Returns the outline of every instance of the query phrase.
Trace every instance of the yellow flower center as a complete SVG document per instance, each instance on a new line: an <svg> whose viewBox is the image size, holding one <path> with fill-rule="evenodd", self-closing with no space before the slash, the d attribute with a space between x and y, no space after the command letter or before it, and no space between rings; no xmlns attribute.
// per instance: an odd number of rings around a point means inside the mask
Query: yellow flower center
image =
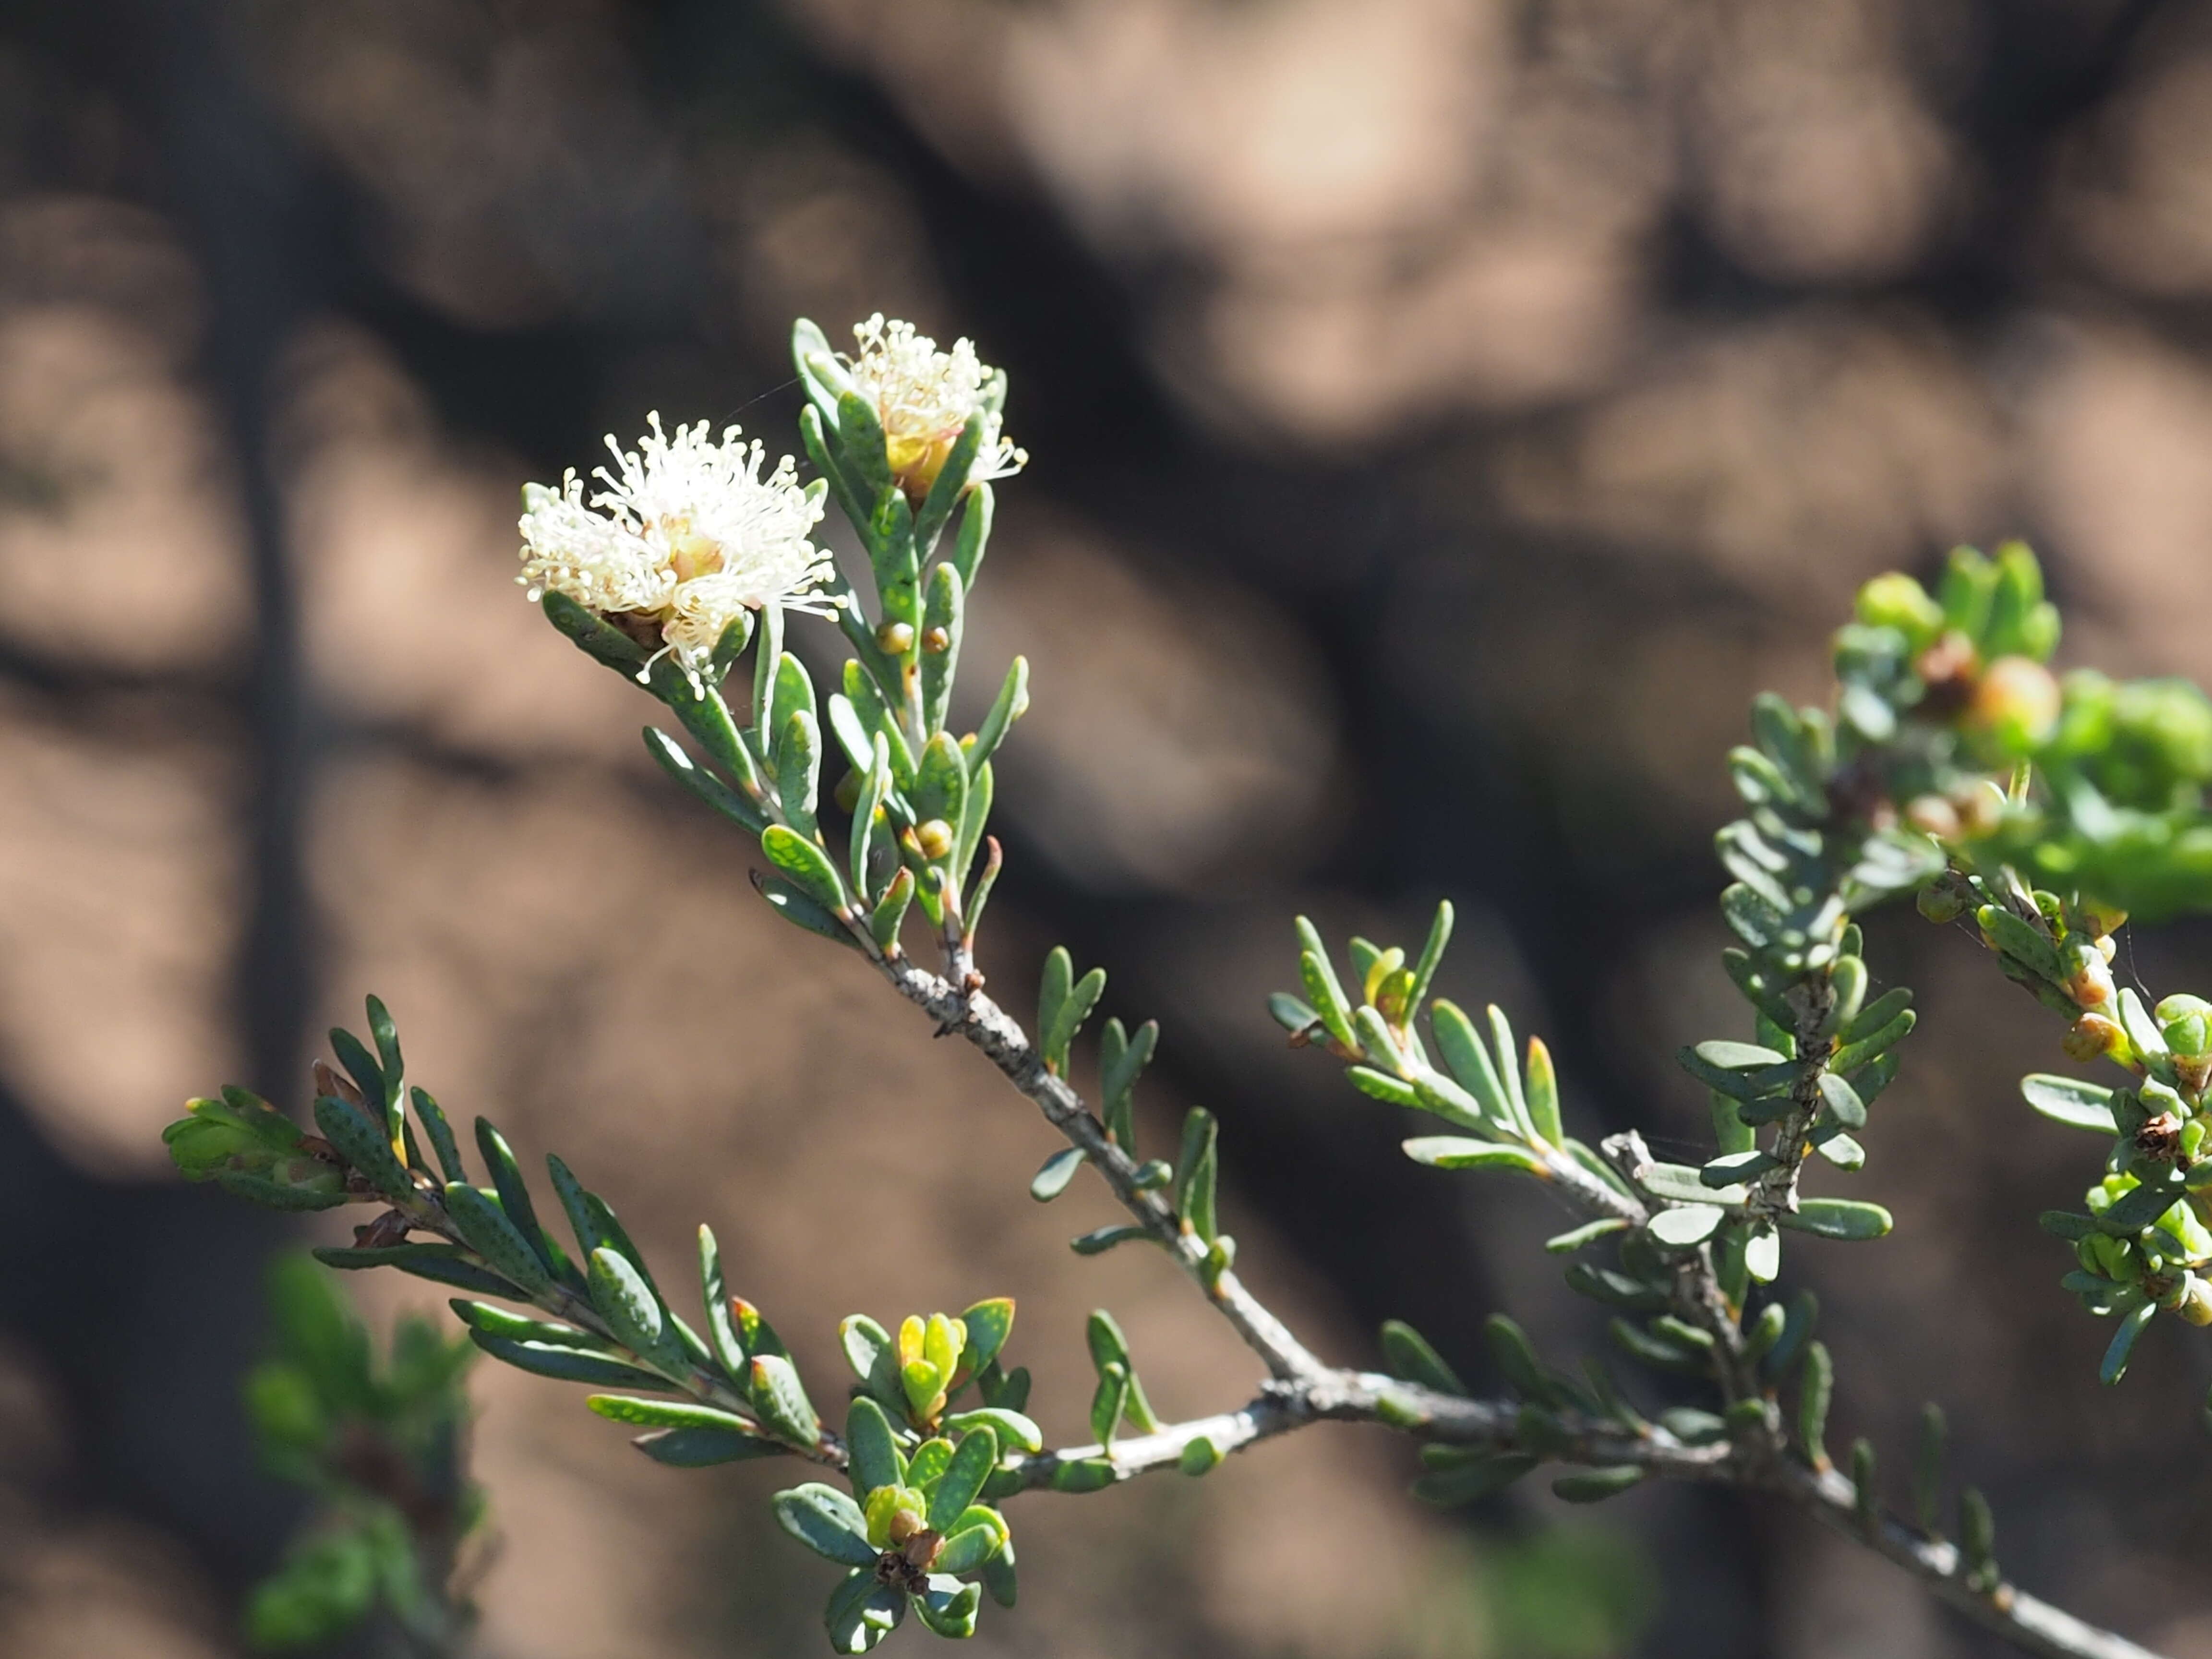
<svg viewBox="0 0 2212 1659"><path fill-rule="evenodd" d="M696 532L688 516L662 520L662 528L669 551L668 564L680 581L720 572L723 566L723 556L718 544Z"/></svg>

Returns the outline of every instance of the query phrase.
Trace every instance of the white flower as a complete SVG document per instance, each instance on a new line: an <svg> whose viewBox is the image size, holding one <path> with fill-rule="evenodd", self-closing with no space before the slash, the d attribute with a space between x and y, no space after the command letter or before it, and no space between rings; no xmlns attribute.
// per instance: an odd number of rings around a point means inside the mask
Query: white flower
<svg viewBox="0 0 2212 1659"><path fill-rule="evenodd" d="M980 362L970 340L959 338L949 353L937 350L934 340L917 334L913 325L877 314L855 327L859 352L846 361L856 392L873 406L885 431L890 468L916 503L928 493L968 421L984 405L984 393L996 373ZM1011 476L1026 464L1027 455L1000 435L1000 416L990 411L966 484Z"/></svg>
<svg viewBox="0 0 2212 1659"><path fill-rule="evenodd" d="M837 602L818 588L834 572L830 555L807 539L823 512L821 487L802 487L787 455L764 479L760 442L742 443L735 424L714 441L705 420L667 436L655 411L637 453L626 453L608 435L617 472L599 468L592 476L605 486L586 497L586 484L571 468L558 491L534 483L525 487L521 581L533 601L553 590L601 616L638 619L657 624L663 644L689 670L696 670L740 611L776 606L831 615Z"/></svg>

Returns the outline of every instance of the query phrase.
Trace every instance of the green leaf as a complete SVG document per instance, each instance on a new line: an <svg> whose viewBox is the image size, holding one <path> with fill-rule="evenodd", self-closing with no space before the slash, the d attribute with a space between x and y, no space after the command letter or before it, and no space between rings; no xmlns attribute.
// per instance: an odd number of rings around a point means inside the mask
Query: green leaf
<svg viewBox="0 0 2212 1659"><path fill-rule="evenodd" d="M1135 1085L1155 1050L1160 1030L1156 1020L1148 1020L1126 1038L1119 1019L1109 1019L1102 1035L1101 1077L1104 1120L1109 1137L1126 1152L1134 1154L1133 1099Z"/></svg>
<svg viewBox="0 0 2212 1659"><path fill-rule="evenodd" d="M904 1593L878 1582L872 1571L856 1569L850 1572L830 1597L824 1620L833 1650L841 1655L866 1654L896 1628L906 1614L909 1600Z"/></svg>
<svg viewBox="0 0 2212 1659"><path fill-rule="evenodd" d="M1072 1042L1101 997L1107 980L1103 969L1095 967L1073 983L1060 1002L1052 1021L1044 1027L1043 1054L1048 1067L1059 1075L1066 1072Z"/></svg>
<svg viewBox="0 0 2212 1659"><path fill-rule="evenodd" d="M879 1553L867 1541L866 1522L859 1508L848 1495L820 1482L811 1482L775 1494L773 1510L784 1531L816 1553L848 1566L872 1568Z"/></svg>
<svg viewBox="0 0 2212 1659"><path fill-rule="evenodd" d="M1881 1237L1891 1231L1894 1224L1890 1212L1879 1205L1857 1200L1827 1198L1805 1198L1796 1212L1783 1212L1775 1218L1784 1226L1834 1240L1861 1241Z"/></svg>
<svg viewBox="0 0 2212 1659"><path fill-rule="evenodd" d="M779 1354L756 1353L749 1364L749 1395L767 1425L783 1438L795 1444L813 1446L820 1440L820 1421L789 1358Z"/></svg>
<svg viewBox="0 0 2212 1659"><path fill-rule="evenodd" d="M1391 1104L1419 1109L1425 1103L1417 1085L1364 1066L1352 1066L1346 1068L1346 1076L1361 1093Z"/></svg>
<svg viewBox="0 0 2212 1659"><path fill-rule="evenodd" d="M1055 946L1048 955L1042 970L1037 1006L1037 1029L1041 1049L1045 1035L1056 1022L1072 989L1073 980L1072 957L1065 946Z"/></svg>
<svg viewBox="0 0 2212 1659"><path fill-rule="evenodd" d="M1002 1297L980 1301L969 1308L959 1316L967 1334L962 1352L963 1367L971 1372L980 1372L996 1359L1009 1335L1017 1308L1013 1298Z"/></svg>
<svg viewBox="0 0 2212 1659"><path fill-rule="evenodd" d="M787 1448L758 1436L721 1428L700 1426L663 1430L636 1437L630 1443L655 1462L676 1468L700 1468L787 1455Z"/></svg>
<svg viewBox="0 0 2212 1659"><path fill-rule="evenodd" d="M496 1273L463 1259L460 1247L442 1243L418 1243L368 1249L320 1247L312 1251L317 1260L331 1267L348 1270L388 1266L428 1280L484 1294L512 1297L519 1294L514 1287Z"/></svg>
<svg viewBox="0 0 2212 1659"><path fill-rule="evenodd" d="M1818 1323L1818 1299L1811 1291L1801 1291L1790 1299L1780 1334L1773 1341L1763 1362L1766 1376L1778 1382L1786 1377Z"/></svg>
<svg viewBox="0 0 2212 1659"><path fill-rule="evenodd" d="M960 1440L943 1475L931 1492L928 1521L933 1529L946 1533L975 1500L999 1460L999 1446L994 1431L986 1424L970 1430Z"/></svg>
<svg viewBox="0 0 2212 1659"><path fill-rule="evenodd" d="M1824 1443L1825 1427L1832 1395L1833 1366L1826 1346L1816 1340L1808 1344L1800 1383L1798 1425L1801 1445L1810 1464L1817 1470L1824 1470L1830 1466Z"/></svg>
<svg viewBox="0 0 2212 1659"><path fill-rule="evenodd" d="M999 1550L1004 1537L1004 1522L994 1527L988 1525L964 1526L947 1534L936 1559L932 1564L933 1571L948 1575L958 1575L977 1571Z"/></svg>
<svg viewBox="0 0 2212 1659"><path fill-rule="evenodd" d="M447 1182L465 1181L468 1175L450 1123L435 1099L418 1086L410 1090L410 1098L432 1145L442 1176Z"/></svg>
<svg viewBox="0 0 2212 1659"><path fill-rule="evenodd" d="M847 927L832 911L789 879L749 872L756 890L783 919L817 936L849 948L858 948L858 944ZM909 897L913 890L910 883L906 890ZM825 856L823 867L829 868Z"/></svg>
<svg viewBox="0 0 2212 1659"><path fill-rule="evenodd" d="M708 1339L714 1358L727 1378L743 1389L747 1384L747 1358L744 1341L734 1320L720 1262L718 1243L711 1229L703 1224L697 1229L702 1302L708 1325Z"/></svg>
<svg viewBox="0 0 2212 1659"><path fill-rule="evenodd" d="M2106 1386L2117 1385L2124 1377L2135 1345L2143 1328L2157 1313L2155 1303L2144 1303L2123 1316L2100 1364L2099 1378Z"/></svg>
<svg viewBox="0 0 2212 1659"><path fill-rule="evenodd" d="M640 1426L666 1428L703 1428L750 1434L753 1426L744 1419L732 1413L689 1401L665 1401L608 1395L592 1395L585 1401L588 1409L608 1420Z"/></svg>
<svg viewBox="0 0 2212 1659"><path fill-rule="evenodd" d="M1832 1072L1824 1072L1818 1077L1818 1086L1829 1116L1848 1131L1863 1128L1867 1119L1866 1107L1850 1085L1841 1076Z"/></svg>
<svg viewBox="0 0 2212 1659"><path fill-rule="evenodd" d="M1493 1313L1484 1322L1484 1336L1494 1366L1510 1388L1522 1395L1542 1403L1551 1403L1557 1392L1546 1373L1527 1335L1517 1323L1504 1314Z"/></svg>
<svg viewBox="0 0 2212 1659"><path fill-rule="evenodd" d="M469 1184L456 1182L445 1187L446 1211L465 1243L496 1270L532 1297L544 1293L553 1283L541 1258L495 1200Z"/></svg>
<svg viewBox="0 0 2212 1659"><path fill-rule="evenodd" d="M2110 1103L2113 1091L2085 1081L2050 1074L2029 1074L2022 1079L2020 1086L2022 1096L2034 1110L2054 1121L2110 1137L2119 1133Z"/></svg>
<svg viewBox="0 0 2212 1659"><path fill-rule="evenodd" d="M1415 965L1406 1002L1407 1018L1409 1024L1428 995L1433 979L1452 933L1455 917L1455 908L1449 901L1440 901L1423 950Z"/></svg>
<svg viewBox="0 0 2212 1659"><path fill-rule="evenodd" d="M988 1406L946 1415L941 1425L946 1431L956 1434L987 1426L997 1435L1000 1446L1015 1448L1030 1454L1040 1453L1043 1445L1041 1428L1030 1419L1016 1410L997 1406Z"/></svg>
<svg viewBox="0 0 2212 1659"><path fill-rule="evenodd" d="M826 911L843 913L850 908L842 880L830 860L819 846L792 830L781 824L769 826L762 835L762 849L767 859Z"/></svg>
<svg viewBox="0 0 2212 1659"><path fill-rule="evenodd" d="M1295 918L1295 927L1302 945L1301 975L1307 994L1331 1036L1347 1050L1355 1050L1359 1047L1351 1026L1351 1008L1330 960L1325 944L1310 920L1302 915Z"/></svg>
<svg viewBox="0 0 2212 1659"><path fill-rule="evenodd" d="M1562 1476L1553 1480L1551 1490L1563 1501L1574 1504L1595 1504L1621 1494L1643 1482L1649 1472L1640 1466L1628 1465L1597 1469Z"/></svg>
<svg viewBox="0 0 2212 1659"><path fill-rule="evenodd" d="M1539 1459L1517 1453L1495 1456L1485 1455L1421 1475L1413 1485L1413 1496L1440 1509L1459 1507L1488 1497L1511 1486L1537 1465Z"/></svg>
<svg viewBox="0 0 2212 1659"><path fill-rule="evenodd" d="M1100 1228L1071 1240L1070 1248L1081 1256L1098 1255L1125 1243L1150 1237L1148 1229L1133 1224L1117 1224Z"/></svg>
<svg viewBox="0 0 2212 1659"><path fill-rule="evenodd" d="M1026 712L1030 701L1028 688L1029 666L1024 657L1017 656L1011 665L996 699L975 732L974 741L968 752L971 771L994 757L1015 722Z"/></svg>
<svg viewBox="0 0 2212 1659"><path fill-rule="evenodd" d="M1495 1144L1462 1137L1432 1136L1408 1139L1401 1144L1406 1155L1416 1163L1443 1169L1488 1169L1540 1174L1545 1166L1540 1158L1519 1146Z"/></svg>
<svg viewBox="0 0 2212 1659"><path fill-rule="evenodd" d="M1627 1230L1629 1223L1619 1217L1604 1217L1549 1238L1545 1242L1544 1248L1547 1252L1557 1255L1574 1252L1606 1236Z"/></svg>
<svg viewBox="0 0 2212 1659"><path fill-rule="evenodd" d="M1124 1414L1129 1381L1127 1367L1118 1361L1102 1365L1090 1409L1090 1424L1093 1436L1103 1445L1111 1445L1115 1430Z"/></svg>
<svg viewBox="0 0 2212 1659"><path fill-rule="evenodd" d="M665 772L703 803L752 835L758 836L768 823L765 815L753 801L734 791L711 773L695 765L680 746L656 726L643 727L643 738L649 752Z"/></svg>
<svg viewBox="0 0 2212 1659"><path fill-rule="evenodd" d="M981 1595L981 1586L972 1583L964 1584L947 1576L933 1574L929 1580L931 1587L923 1595L913 1599L917 1615L934 1634L951 1639L963 1639L973 1636Z"/></svg>
<svg viewBox="0 0 2212 1659"><path fill-rule="evenodd" d="M1940 1535L1939 1522L1944 1473L1948 1425L1941 1407L1931 1402L1923 1406L1916 1446L1914 1483L1916 1515L1922 1531L1932 1536Z"/></svg>
<svg viewBox="0 0 2212 1659"><path fill-rule="evenodd" d="M643 1357L672 1365L678 1361L660 1299L629 1259L615 1249L603 1246L591 1250L587 1277L592 1301L618 1341Z"/></svg>
<svg viewBox="0 0 2212 1659"><path fill-rule="evenodd" d="M1030 1195L1037 1202L1048 1202L1061 1194L1085 1159L1085 1154L1080 1147L1068 1147L1052 1154L1041 1167L1030 1185Z"/></svg>
<svg viewBox="0 0 2212 1659"><path fill-rule="evenodd" d="M1178 1455L1177 1465L1179 1472L1190 1478L1201 1478L1224 1461L1224 1455L1211 1438L1201 1435L1187 1443Z"/></svg>
<svg viewBox="0 0 2212 1659"><path fill-rule="evenodd" d="M318 1128L347 1164L386 1196L412 1206L420 1201L414 1179L394 1153L389 1140L357 1107L334 1097L319 1096L313 1109Z"/></svg>
<svg viewBox="0 0 2212 1659"><path fill-rule="evenodd" d="M816 716L809 708L799 708L792 713L779 732L775 752L775 775L778 803L786 823L811 843L818 832L817 811L820 766L820 735Z"/></svg>
<svg viewBox="0 0 2212 1659"><path fill-rule="evenodd" d="M1652 1237L1665 1245L1678 1249L1692 1247L1710 1238L1726 1218L1726 1212L1713 1205L1686 1204L1659 1211L1650 1218L1647 1229Z"/></svg>
<svg viewBox="0 0 2212 1659"><path fill-rule="evenodd" d="M1194 1106L1186 1115L1180 1154L1176 1161L1176 1208L1185 1224L1201 1239L1210 1242L1216 1237L1216 1200L1218 1123L1210 1111Z"/></svg>
<svg viewBox="0 0 2212 1659"><path fill-rule="evenodd" d="M654 1389L668 1388L665 1379L597 1353L544 1342L520 1341L472 1328L470 1340L495 1359L535 1375L603 1388Z"/></svg>
<svg viewBox="0 0 2212 1659"><path fill-rule="evenodd" d="M932 568L924 597L919 667L925 729L933 733L943 731L956 674L963 631L964 592L961 579L951 564L940 562ZM945 641L943 649L932 650L931 642L941 635Z"/></svg>
<svg viewBox="0 0 2212 1659"><path fill-rule="evenodd" d="M952 561L966 588L973 590L977 572L987 549L994 515L994 491L988 481L973 486L967 494Z"/></svg>
<svg viewBox="0 0 2212 1659"><path fill-rule="evenodd" d="M1531 1037L1527 1048L1527 1102L1532 1125L1539 1139L1547 1145L1557 1146L1565 1139L1555 1073L1548 1050L1540 1039Z"/></svg>
<svg viewBox="0 0 2212 1659"><path fill-rule="evenodd" d="M1443 1393L1464 1397L1468 1391L1458 1376L1428 1342L1410 1324L1390 1319L1381 1326L1381 1342L1386 1370L1390 1376Z"/></svg>
<svg viewBox="0 0 2212 1659"><path fill-rule="evenodd" d="M969 806L969 771L957 741L950 734L940 731L932 735L922 750L910 796L915 812L921 823L941 818L952 834L954 849L958 848ZM949 867L957 863L950 854L939 861Z"/></svg>
<svg viewBox="0 0 2212 1659"><path fill-rule="evenodd" d="M879 901L869 915L868 930L878 950L888 955L893 953L901 927L915 891L916 882L911 871L902 867L896 870Z"/></svg>
<svg viewBox="0 0 2212 1659"><path fill-rule="evenodd" d="M633 678L647 660L647 653L637 643L564 594L548 589L540 597L540 606L548 621L585 653L605 665Z"/></svg>
<svg viewBox="0 0 2212 1659"><path fill-rule="evenodd" d="M966 488L989 417L980 409L967 420L943 464L915 517L914 536L918 550L925 554L930 551Z"/></svg>
<svg viewBox="0 0 2212 1659"><path fill-rule="evenodd" d="M1431 1024L1442 1057L1452 1075L1479 1103L1482 1113L1500 1133L1518 1137L1522 1130L1495 1067L1470 1018L1453 1003L1439 998L1431 1006Z"/></svg>
<svg viewBox="0 0 2212 1659"><path fill-rule="evenodd" d="M1848 1075L1882 1056L1915 1027L1917 1014L1907 1007L1869 1036L1839 1048L1829 1057L1828 1066L1834 1073Z"/></svg>
<svg viewBox="0 0 2212 1659"><path fill-rule="evenodd" d="M866 765L860 769L860 785L856 797L848 837L848 867L853 894L862 900L880 890L873 885L870 867L882 801L890 785L888 745L880 734L874 738ZM842 705L842 698L832 701Z"/></svg>
<svg viewBox="0 0 2212 1659"><path fill-rule="evenodd" d="M489 1335L516 1341L532 1341L586 1351L605 1352L608 1346L598 1334L564 1324L532 1318L489 1304L452 1297L447 1304L465 1326Z"/></svg>
<svg viewBox="0 0 2212 1659"><path fill-rule="evenodd" d="M849 1473L856 1492L861 1498L879 1488L898 1486L906 1475L905 1462L897 1448L888 1419L879 1404L866 1395L855 1396L848 1409L846 1437L849 1460Z"/></svg>

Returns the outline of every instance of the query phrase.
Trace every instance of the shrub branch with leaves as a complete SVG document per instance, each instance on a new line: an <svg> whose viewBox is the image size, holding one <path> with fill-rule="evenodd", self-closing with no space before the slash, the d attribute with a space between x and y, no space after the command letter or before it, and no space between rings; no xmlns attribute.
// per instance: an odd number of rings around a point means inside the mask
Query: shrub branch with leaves
<svg viewBox="0 0 2212 1659"><path fill-rule="evenodd" d="M371 998L368 1043L334 1030L336 1068L317 1066L312 1131L238 1089L196 1103L167 1138L184 1173L277 1208L376 1207L353 1247L316 1252L335 1267L393 1267L465 1292L451 1304L477 1347L508 1365L597 1389L586 1403L673 1467L787 1456L818 1473L774 1498L784 1529L842 1569L824 1620L836 1651L866 1652L909 1614L942 1637L972 1633L983 1593L1010 1607L1017 1588L1007 1501L1029 1490L1088 1493L1158 1470L1201 1476L1243 1447L1324 1420L1376 1423L1420 1440L1419 1497L1468 1504L1549 1464L1560 1498L1596 1503L1651 1479L1698 1480L1770 1494L1862 1542L2027 1652L2110 1659L2146 1651L2030 1596L2002 1576L1988 1504L1968 1489L1945 1536L1942 1416L1930 1406L1914 1460L1912 1515L1885 1510L1865 1440L1837 1468L1826 1442L1833 1371L1810 1292L1776 1292L1785 1238L1862 1243L1891 1231L1880 1205L1801 1190L1811 1158L1853 1172L1915 1017L1903 988L1875 994L1856 915L1907 894L1932 921L1972 922L2003 972L2069 1020L2065 1052L2124 1068L2121 1088L2039 1073L2022 1084L2032 1108L2110 1144L2083 1212L2042 1218L2075 1253L2064 1287L2118 1325L2104 1375L2117 1382L2141 1328L2160 1310L2212 1322L2212 1167L2203 1091L2212 1079L2212 1003L2176 995L2148 1010L2106 968L2121 921L2212 906L2212 706L2189 684L2049 672L2060 624L2026 548L1954 554L1936 595L1902 574L1869 583L1836 643L1833 712L1761 696L1730 766L1746 815L1719 833L1729 974L1751 1009L1750 1038L1700 1042L1679 1059L1711 1094L1716 1152L1698 1166L1658 1161L1633 1132L1590 1146L1569 1134L1552 1056L1492 1006L1480 1022L1431 992L1454 921L1447 902L1417 954L1354 939L1340 952L1299 919L1299 990L1269 1000L1294 1044L1327 1051L1364 1095L1442 1118L1449 1130L1405 1142L1415 1162L1537 1181L1585 1218L1547 1243L1573 1289L1614 1310L1610 1335L1633 1366L1698 1382L1707 1403L1644 1413L1604 1361L1555 1367L1503 1316L1486 1328L1505 1395L1478 1399L1410 1327L1385 1325L1382 1373L1327 1364L1243 1285L1218 1212L1216 1121L1192 1109L1172 1159L1139 1156L1133 1099L1159 1029L1103 1022L1095 1111L1071 1082L1071 1058L1106 984L1057 949L1047 957L1032 1034L986 993L975 945L1002 853L988 832L996 752L1029 704L1027 665L1017 657L972 732L949 723L967 597L980 579L1000 481L1027 459L1001 435L1005 375L876 317L842 356L807 321L793 336L812 484L728 432L659 427L596 480L525 490L524 580L551 623L589 655L647 688L691 741L647 727L654 759L760 849L755 886L785 921L860 955L935 1028L973 1044L1067 1141L1030 1183L1043 1202L1091 1166L1129 1218L1072 1241L1086 1255L1137 1243L1160 1249L1254 1350L1267 1374L1249 1402L1199 1421L1158 1422L1120 1328L1103 1311L1090 1322L1091 1443L1050 1449L1027 1410L1029 1373L1006 1364L1012 1299L904 1318L895 1333L858 1314L839 1328L854 1377L833 1427L763 1313L729 1290L712 1232L700 1230L701 1328L685 1322L610 1206L552 1156L545 1167L574 1250L547 1227L507 1139L477 1119L480 1185L437 1101L408 1083L393 1023ZM832 620L851 653L826 699L784 642L788 613ZM872 574L873 611L811 538L830 498L855 531Z"/></svg>

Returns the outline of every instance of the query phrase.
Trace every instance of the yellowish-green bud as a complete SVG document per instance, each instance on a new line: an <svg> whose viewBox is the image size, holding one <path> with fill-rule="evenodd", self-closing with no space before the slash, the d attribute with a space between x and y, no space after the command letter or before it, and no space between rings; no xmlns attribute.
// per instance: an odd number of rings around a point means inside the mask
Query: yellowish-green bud
<svg viewBox="0 0 2212 1659"><path fill-rule="evenodd" d="M2085 1063L2122 1050L2127 1043L2124 1030L2116 1022L2099 1013L2085 1012L2069 1030L2062 1046L2069 1057Z"/></svg>
<svg viewBox="0 0 2212 1659"><path fill-rule="evenodd" d="M919 824L915 832L916 845L925 859L933 863L948 856L955 848L952 828L942 818L933 818Z"/></svg>

